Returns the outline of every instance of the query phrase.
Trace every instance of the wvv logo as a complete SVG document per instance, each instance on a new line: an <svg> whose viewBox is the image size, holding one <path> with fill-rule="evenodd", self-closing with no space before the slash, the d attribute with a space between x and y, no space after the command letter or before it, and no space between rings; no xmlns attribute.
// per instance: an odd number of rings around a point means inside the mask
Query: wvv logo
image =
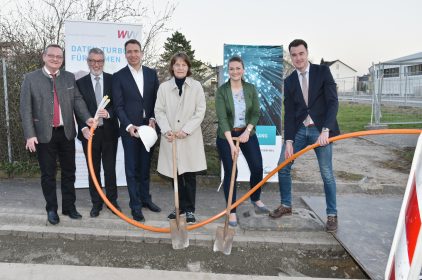
<svg viewBox="0 0 422 280"><path fill-rule="evenodd" d="M136 38L138 33L138 32L131 31L125 30L118 30L117 33L118 33L117 35L119 39L124 39L128 38L126 39Z"/></svg>

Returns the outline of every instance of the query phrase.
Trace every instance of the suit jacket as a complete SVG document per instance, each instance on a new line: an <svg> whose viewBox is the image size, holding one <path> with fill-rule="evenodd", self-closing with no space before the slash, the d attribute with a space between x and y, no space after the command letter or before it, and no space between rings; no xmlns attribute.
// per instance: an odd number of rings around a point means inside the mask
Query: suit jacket
<svg viewBox="0 0 422 280"><path fill-rule="evenodd" d="M110 117L107 119L103 119L104 131L104 136L106 139L119 138L119 126L117 117L114 112L113 106L113 102L111 94L112 84L112 75L107 73L103 72L103 96L108 95L111 100L105 108L108 112ZM79 90L83 98L87 105L89 111L92 116L94 116L98 108L94 89L91 78L91 74L89 74L76 81ZM81 129L87 125L81 119L77 118L78 124L78 139L82 141L85 139L82 133Z"/></svg>
<svg viewBox="0 0 422 280"><path fill-rule="evenodd" d="M296 133L309 113L313 121L320 132L323 127L330 128L330 137L335 136L340 134L339 127L336 118L338 110L338 99L337 95L336 84L328 67L324 65L320 65L310 64L309 75L308 98L308 106L306 105L301 88L297 71L295 71L288 77L284 80L284 103L285 113L284 124L285 140L294 140Z"/></svg>
<svg viewBox="0 0 422 280"><path fill-rule="evenodd" d="M231 89L230 80L217 89L216 98L215 104L218 120L218 129L217 133L219 138L226 139L224 133L227 131L231 131L234 125L234 116L235 112L234 107L234 103ZM248 82L242 81L243 90L245 99L246 110L245 119L246 125L251 123L254 127L251 135L255 134L255 128L258 122L260 115L260 106L258 96L258 94L254 85Z"/></svg>
<svg viewBox="0 0 422 280"><path fill-rule="evenodd" d="M156 71L145 66L142 66L144 83L143 94L142 97L130 70L128 65L117 72L113 74L112 91L114 109L120 122L120 131L121 135L126 135L127 133L126 129L129 124L139 126L143 124L144 119L147 120L154 117L154 108L157 97L157 94L159 83ZM144 116L144 111L145 113L145 119Z"/></svg>
<svg viewBox="0 0 422 280"><path fill-rule="evenodd" d="M52 134L52 126L54 106L54 95L52 78L42 68L26 74L21 88L20 105L20 110L25 140L36 136L39 143L47 143L51 140ZM71 140L75 138L76 134L74 118L74 112L78 118L84 121L91 117L84 101L77 88L74 75L61 69L56 79L56 86L58 98L61 110L65 134L67 139Z"/></svg>

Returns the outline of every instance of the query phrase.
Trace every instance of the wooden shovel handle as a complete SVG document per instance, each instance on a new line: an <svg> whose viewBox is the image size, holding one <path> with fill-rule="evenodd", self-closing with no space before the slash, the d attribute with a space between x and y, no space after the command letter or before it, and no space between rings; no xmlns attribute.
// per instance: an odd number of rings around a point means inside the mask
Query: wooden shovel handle
<svg viewBox="0 0 422 280"><path fill-rule="evenodd" d="M179 206L178 187L177 168L177 158L176 145L176 141L174 138L172 142L173 166L173 174L174 194L175 210L176 218L176 222L178 227L179 225L179 219L180 221L179 212Z"/></svg>
<svg viewBox="0 0 422 280"><path fill-rule="evenodd" d="M226 224L228 224L229 214L230 216L230 210L232 203L232 201L234 186L236 174L237 163L238 155L240 153L236 152L233 161L231 177L230 183L229 194L227 203L226 214L227 218L226 220ZM239 151L240 142L238 137L234 137L232 138L236 143L236 150Z"/></svg>

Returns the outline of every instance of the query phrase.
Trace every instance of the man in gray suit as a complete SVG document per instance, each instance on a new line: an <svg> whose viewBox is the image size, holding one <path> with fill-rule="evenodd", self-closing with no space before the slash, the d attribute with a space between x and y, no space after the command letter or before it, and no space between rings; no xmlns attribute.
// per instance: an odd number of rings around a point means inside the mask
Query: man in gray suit
<svg viewBox="0 0 422 280"><path fill-rule="evenodd" d="M49 222L54 225L60 221L57 211L58 207L56 191L56 161L58 157L60 163L61 171L62 214L74 219L81 219L82 217L76 209L75 204L76 197L74 184L75 180L75 139L76 135L74 113L89 126L97 125L95 120L91 116L84 101L77 88L74 75L69 72L60 69L63 63L63 50L59 45L51 44L43 52L44 67L26 74L21 88L20 105L20 111L27 151L36 152L41 171L41 184L46 203L47 217Z"/></svg>

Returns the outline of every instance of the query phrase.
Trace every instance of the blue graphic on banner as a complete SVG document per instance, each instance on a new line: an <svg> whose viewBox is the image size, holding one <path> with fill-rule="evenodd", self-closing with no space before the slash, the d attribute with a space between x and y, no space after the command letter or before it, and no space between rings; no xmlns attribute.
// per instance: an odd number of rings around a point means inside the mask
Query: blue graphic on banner
<svg viewBox="0 0 422 280"><path fill-rule="evenodd" d="M260 145L275 145L276 143L276 127L274 126L262 126L258 125L256 128L256 134Z"/></svg>
<svg viewBox="0 0 422 280"><path fill-rule="evenodd" d="M223 73L224 81L228 81L227 60L234 56L239 56L243 59L245 66L245 80L255 85L259 94L260 100L260 106L261 116L258 124L266 126L275 126L278 135L282 135L281 134L282 92L281 94L283 71L283 50L282 46L260 46L238 45L224 45L224 64Z"/></svg>

